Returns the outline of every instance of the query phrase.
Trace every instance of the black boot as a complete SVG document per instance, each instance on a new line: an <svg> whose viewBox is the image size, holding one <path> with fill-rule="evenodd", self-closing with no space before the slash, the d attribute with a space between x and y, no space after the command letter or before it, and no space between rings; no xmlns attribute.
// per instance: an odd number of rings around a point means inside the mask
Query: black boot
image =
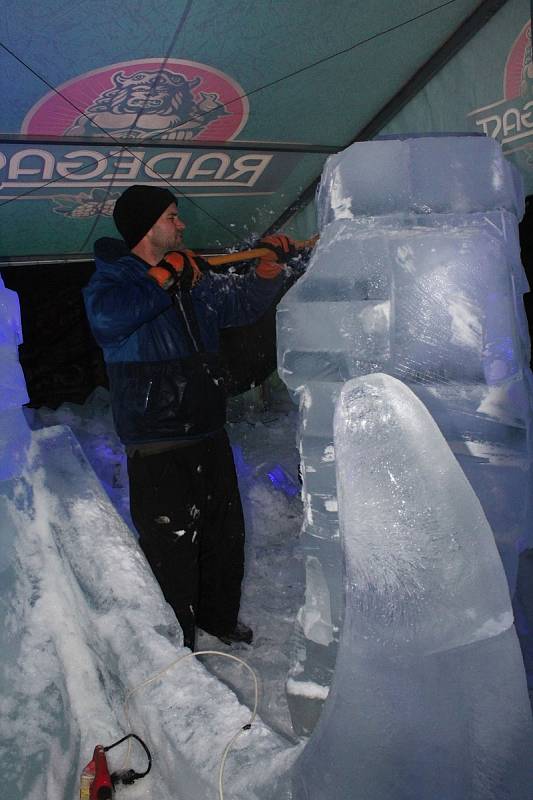
<svg viewBox="0 0 533 800"><path fill-rule="evenodd" d="M209 634L214 636L224 643L228 645L242 642L247 644L251 644L253 640L253 633L252 629L243 623L238 621L233 630L220 632L220 631L205 630Z"/></svg>
<svg viewBox="0 0 533 800"><path fill-rule="evenodd" d="M184 646L188 648L194 652L195 648L196 640L196 629L194 624L186 626L187 627L183 628Z"/></svg>
<svg viewBox="0 0 533 800"><path fill-rule="evenodd" d="M193 651L195 650L196 638L196 624L194 610L191 605L187 610L180 609L179 613L175 610L176 615L183 633L184 647L186 647Z"/></svg>

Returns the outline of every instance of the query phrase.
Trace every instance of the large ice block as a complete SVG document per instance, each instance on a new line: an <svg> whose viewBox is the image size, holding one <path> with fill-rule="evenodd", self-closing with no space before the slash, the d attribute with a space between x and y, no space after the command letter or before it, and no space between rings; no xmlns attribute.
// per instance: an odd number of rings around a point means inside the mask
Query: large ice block
<svg viewBox="0 0 533 800"><path fill-rule="evenodd" d="M405 385L388 375L377 374L349 381L342 390L335 413L335 443L340 523L344 558L345 613L334 679L322 716L296 767L294 800L309 800L338 797L371 800L427 800L434 797L449 800L526 800L533 797L533 728L522 660L514 628L507 584L488 523L477 498L427 409Z"/></svg>
<svg viewBox="0 0 533 800"><path fill-rule="evenodd" d="M528 346L523 321L516 312L521 296L516 292L514 243L508 218L503 225L484 224L477 218L451 222L409 228L389 222L385 228L364 227L346 219L327 226L307 272L281 302L278 312L279 371L288 386L308 398L306 405L332 407L324 398L332 393L332 387L358 375L383 370L404 380L429 405L458 459L467 454L469 475L485 507L496 537L504 550L510 585L514 585L517 559L516 542L528 539L525 505L529 492L531 399ZM300 440L305 490L334 493L329 468L317 462L316 450L302 426ZM493 476L495 462L508 470ZM304 491L306 507L317 506ZM313 397L318 387L329 387L318 396ZM303 407L303 426L308 411Z"/></svg>
<svg viewBox="0 0 533 800"><path fill-rule="evenodd" d="M533 543L531 467L533 377L529 368L530 342L522 296L529 289L520 258L517 217L524 208L519 179L502 154L497 142L471 136L429 137L355 144L327 161L317 202L323 230L306 272L284 297L278 307L278 371L292 394L300 397L301 421L298 437L302 468L306 556L314 557L310 543L314 537L339 543L334 480L335 453L332 441L332 406L342 384L351 378L381 371L403 380L427 406L477 494L495 536L512 593L515 586L519 550ZM311 656L305 652L305 631L298 630L298 658L291 670L291 689L319 672L325 686L334 666L335 639L326 652L310 639ZM341 606L333 568L324 572L332 610ZM294 726L302 732L310 726L301 700ZM306 599L304 617L314 605ZM340 546L337 555L337 571L341 569ZM341 620L332 617L334 630Z"/></svg>
<svg viewBox="0 0 533 800"><path fill-rule="evenodd" d="M446 137L432 136L401 139L386 139L355 143L340 153L329 157L324 168L317 197L318 217L320 230L336 219L392 214L419 213L425 214L455 212L462 214L499 209L506 209L521 218L524 212L523 192L510 164L504 157L499 142L485 137L464 135Z"/></svg>
<svg viewBox="0 0 533 800"><path fill-rule="evenodd" d="M324 232L307 271L278 306L279 373L293 391L309 381L340 382L368 372L386 369L405 380L478 381L493 386L517 375L528 364L529 352L521 316L517 323L515 311L518 299L507 253L507 241L502 231L491 225L469 225L468 217L461 226L392 227L363 229L349 220L331 224Z"/></svg>

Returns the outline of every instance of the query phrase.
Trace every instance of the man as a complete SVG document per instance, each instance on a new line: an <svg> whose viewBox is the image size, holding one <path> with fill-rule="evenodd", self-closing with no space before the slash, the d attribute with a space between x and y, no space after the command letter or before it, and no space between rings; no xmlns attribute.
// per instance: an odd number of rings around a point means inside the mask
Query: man
<svg viewBox="0 0 533 800"><path fill-rule="evenodd" d="M131 511L140 544L169 604L173 607L184 633L184 644L194 650L196 625L226 642L252 642L252 630L238 620L244 557L244 521L232 454L225 428L225 401L224 378L218 362L219 328L251 324L268 308L282 284L282 267L278 261L291 254L292 242L285 236L267 237L262 243L271 248L270 254L245 276L213 274L192 251L180 251L185 224L179 219L176 200L168 189L132 185L117 200L113 216L116 226L126 243L106 238L95 242L96 270L83 294L92 331L104 354L108 372L114 423L127 452Z"/></svg>

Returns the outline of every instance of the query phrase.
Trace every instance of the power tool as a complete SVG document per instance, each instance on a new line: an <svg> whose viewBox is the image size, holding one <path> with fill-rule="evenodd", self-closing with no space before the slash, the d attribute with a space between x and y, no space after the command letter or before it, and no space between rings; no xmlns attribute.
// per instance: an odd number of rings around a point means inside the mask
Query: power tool
<svg viewBox="0 0 533 800"><path fill-rule="evenodd" d="M151 769L151 756L149 750L141 739L134 734L129 734L116 742L106 747L99 744L95 747L92 759L82 771L80 781L80 800L112 800L116 783L131 784L136 780L145 776ZM148 758L148 767L144 772L140 773L132 769L110 773L107 762L106 752L130 738L134 738L141 744Z"/></svg>

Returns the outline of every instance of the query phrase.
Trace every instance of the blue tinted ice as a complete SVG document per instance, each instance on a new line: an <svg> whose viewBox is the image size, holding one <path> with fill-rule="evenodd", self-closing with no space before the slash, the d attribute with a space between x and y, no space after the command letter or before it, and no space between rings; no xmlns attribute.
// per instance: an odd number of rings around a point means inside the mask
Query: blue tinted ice
<svg viewBox="0 0 533 800"><path fill-rule="evenodd" d="M19 471L29 439L29 431L21 406L28 402L25 379L19 362L18 345L22 343L22 336L19 304L17 294L6 288L0 276L0 481L7 478Z"/></svg>

